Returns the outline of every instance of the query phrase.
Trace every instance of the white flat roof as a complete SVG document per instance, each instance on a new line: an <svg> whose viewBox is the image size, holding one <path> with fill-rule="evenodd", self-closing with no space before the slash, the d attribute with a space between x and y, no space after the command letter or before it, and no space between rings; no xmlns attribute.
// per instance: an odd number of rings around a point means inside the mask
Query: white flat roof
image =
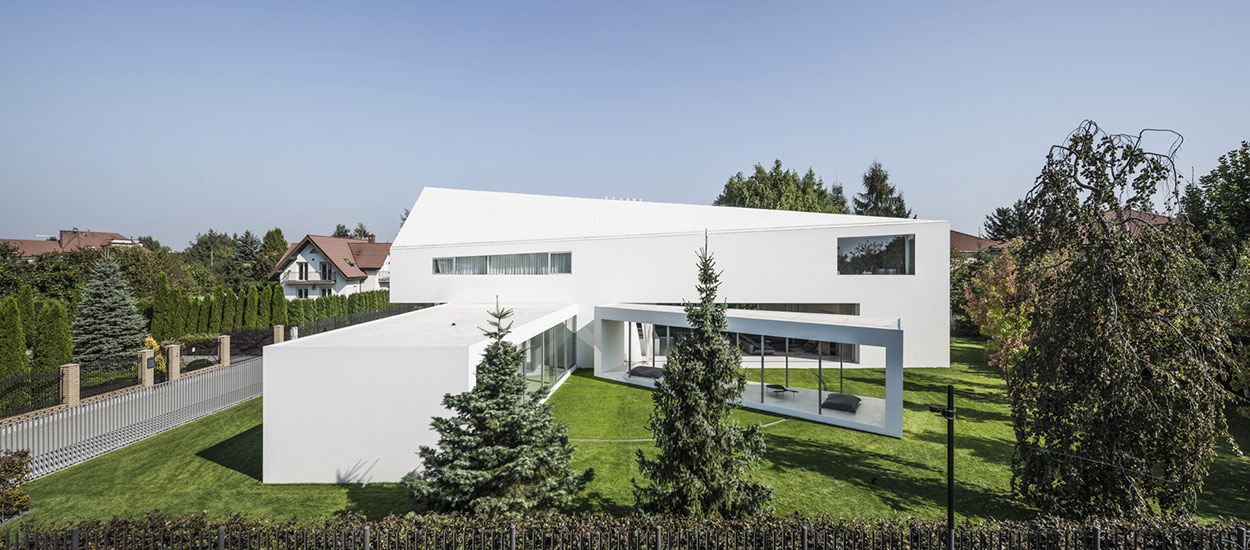
<svg viewBox="0 0 1250 550"><path fill-rule="evenodd" d="M802 212L687 204L552 196L425 187L392 245L392 250L434 246L650 236L708 232L712 233L779 229L880 226L883 232L897 231L891 227L943 222L927 220Z"/></svg>
<svg viewBox="0 0 1250 550"><path fill-rule="evenodd" d="M481 329L488 328L489 312L495 308L495 304L445 304L300 338L277 345L319 347L446 347L469 346L487 339ZM570 318L575 312L576 307L566 304L525 304L513 305L503 304L504 309L511 309L513 313L509 320L517 328L568 308Z"/></svg>
<svg viewBox="0 0 1250 550"><path fill-rule="evenodd" d="M873 318L854 315L759 310L727 309L727 316L735 319L790 322L814 325L899 330L900 326L898 319ZM624 311L648 312L685 315L685 309L680 306L617 303L603 306Z"/></svg>

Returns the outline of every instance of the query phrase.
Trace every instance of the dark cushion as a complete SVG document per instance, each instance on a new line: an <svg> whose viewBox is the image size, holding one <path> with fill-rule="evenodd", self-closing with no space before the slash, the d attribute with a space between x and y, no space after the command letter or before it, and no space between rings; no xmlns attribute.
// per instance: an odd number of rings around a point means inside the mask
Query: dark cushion
<svg viewBox="0 0 1250 550"><path fill-rule="evenodd" d="M638 366L640 367L635 367L629 370L630 376L635 376L656 379L661 378L664 373L663 369L645 366Z"/></svg>
<svg viewBox="0 0 1250 550"><path fill-rule="evenodd" d="M859 397L853 395L838 393L830 393L821 405L822 408L847 412L854 413L856 412L861 401Z"/></svg>

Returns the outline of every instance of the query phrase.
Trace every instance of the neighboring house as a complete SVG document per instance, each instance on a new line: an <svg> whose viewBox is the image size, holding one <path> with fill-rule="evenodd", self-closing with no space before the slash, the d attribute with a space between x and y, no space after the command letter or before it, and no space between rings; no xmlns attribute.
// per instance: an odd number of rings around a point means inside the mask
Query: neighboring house
<svg viewBox="0 0 1250 550"><path fill-rule="evenodd" d="M113 247L128 247L140 245L137 241L115 232L85 231L73 229L71 230L60 230L57 238L40 240L30 239L0 239L0 244L6 244L14 247L22 258L31 259L43 254L68 252L80 250L97 250Z"/></svg>
<svg viewBox="0 0 1250 550"><path fill-rule="evenodd" d="M357 292L386 289L390 286L390 243L377 243L371 234L366 240L314 235L307 235L304 239L290 246L270 274L270 279L278 281L282 285L286 299L307 298L334 295L349 295Z"/></svg>
<svg viewBox="0 0 1250 550"><path fill-rule="evenodd" d="M1002 244L1000 242L961 232L954 230L950 230L950 247L952 251L958 252L966 256L971 257L982 251L995 248Z"/></svg>
<svg viewBox="0 0 1250 550"><path fill-rule="evenodd" d="M447 414L441 396L473 388L475 367L488 340L481 331L496 303L513 310L509 340L526 350L521 372L533 388L554 391L574 368L588 368L601 378L648 388L662 375L669 350L688 329L681 303L696 299L696 251L706 243L722 273L718 299L734 305L726 312L729 335L743 353L743 368L806 369L823 382L819 390L748 384L741 406L786 416L902 438L904 367L949 367L950 223L939 221L424 188L391 248L391 302L441 305L269 346L265 349L263 478L267 483L396 481L417 466L417 448L438 443L429 419ZM840 394L839 367L883 367L880 386L863 397Z"/></svg>

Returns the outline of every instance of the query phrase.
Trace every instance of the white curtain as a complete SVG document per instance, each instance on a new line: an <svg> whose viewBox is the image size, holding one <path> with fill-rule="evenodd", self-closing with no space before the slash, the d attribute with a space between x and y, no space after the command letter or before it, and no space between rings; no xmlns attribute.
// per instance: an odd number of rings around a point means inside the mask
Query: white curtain
<svg viewBox="0 0 1250 550"><path fill-rule="evenodd" d="M525 254L496 255L490 257L488 273L503 275L539 275L548 273L548 253L531 253Z"/></svg>
<svg viewBox="0 0 1250 550"><path fill-rule="evenodd" d="M551 273L559 273L564 274L571 273L571 253L553 253L550 255Z"/></svg>

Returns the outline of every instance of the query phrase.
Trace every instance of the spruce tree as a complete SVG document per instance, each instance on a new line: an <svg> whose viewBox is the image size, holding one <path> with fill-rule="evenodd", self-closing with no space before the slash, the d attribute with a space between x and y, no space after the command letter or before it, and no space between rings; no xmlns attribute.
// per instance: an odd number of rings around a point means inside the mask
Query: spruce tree
<svg viewBox="0 0 1250 550"><path fill-rule="evenodd" d="M271 323L274 325L288 325L288 305L283 290L280 286L274 286L273 290L270 311L271 309Z"/></svg>
<svg viewBox="0 0 1250 550"><path fill-rule="evenodd" d="M726 304L716 302L720 280L706 243L698 252L698 301L684 305L691 332L678 341L667 357L664 377L657 380L653 395L654 409L648 425L655 438L658 455L651 459L640 449L637 453L637 461L646 484L631 481L638 506L645 512L700 517L716 516L729 517L768 512L772 489L750 478L750 471L764 451L764 439L757 426L743 428L729 418L745 388L747 380L741 368L741 351L726 338Z"/></svg>
<svg viewBox="0 0 1250 550"><path fill-rule="evenodd" d="M133 358L135 352L139 350L146 336L146 322L138 312L128 286L121 276L118 264L111 259L105 258L98 261L82 293L77 315L73 322L75 354L80 362L88 365L100 361L121 361Z"/></svg>
<svg viewBox="0 0 1250 550"><path fill-rule="evenodd" d="M263 286L259 293L257 315L257 322L260 328L267 328L272 326L271 321L272 316L271 312L273 292L273 285L266 285Z"/></svg>
<svg viewBox="0 0 1250 550"><path fill-rule="evenodd" d="M5 389L0 395L0 413L11 414L27 410L29 406L29 395L25 390L25 380L20 378L29 372L19 303L15 297L0 298L0 383Z"/></svg>
<svg viewBox="0 0 1250 550"><path fill-rule="evenodd" d="M258 314L259 292L255 285L248 285L246 300L244 304L243 321L243 327L249 329L261 328Z"/></svg>
<svg viewBox="0 0 1250 550"><path fill-rule="evenodd" d="M853 198L854 214L861 215L903 218L914 217L906 205L903 197L889 181L888 173L879 162L874 161L867 172L863 176L864 191Z"/></svg>
<svg viewBox="0 0 1250 550"><path fill-rule="evenodd" d="M444 396L443 405L456 414L449 418L435 418L430 425L440 435L438 448L422 447L419 452L423 468L403 479L411 495L429 510L443 512L469 512L479 514L518 514L533 510L565 509L593 474L589 471L579 475L570 467L574 448L569 444L566 428L553 419L549 406L542 402L544 391L527 392L521 369L525 351L504 339L510 332L509 311L497 306L485 334L491 339L477 368L474 388L466 393Z"/></svg>

